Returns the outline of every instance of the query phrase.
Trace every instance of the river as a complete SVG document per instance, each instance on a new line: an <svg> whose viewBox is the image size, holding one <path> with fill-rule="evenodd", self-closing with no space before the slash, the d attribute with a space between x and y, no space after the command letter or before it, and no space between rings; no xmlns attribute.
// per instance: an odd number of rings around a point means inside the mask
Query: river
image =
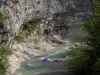
<svg viewBox="0 0 100 75"><path fill-rule="evenodd" d="M33 59L25 61L21 66L20 70L18 71L17 75L66 75L67 73L67 64L66 59L65 61L66 55L67 53L65 48L59 48L59 49L54 52L54 53L46 55L48 56L44 56L47 57L49 60L50 61L52 62L47 62L40 60L43 59L44 57L40 57Z"/></svg>

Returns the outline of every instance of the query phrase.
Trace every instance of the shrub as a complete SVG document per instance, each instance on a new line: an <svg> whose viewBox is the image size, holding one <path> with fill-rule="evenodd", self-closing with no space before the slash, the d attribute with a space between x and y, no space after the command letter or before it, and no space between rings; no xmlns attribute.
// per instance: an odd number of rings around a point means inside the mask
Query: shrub
<svg viewBox="0 0 100 75"><path fill-rule="evenodd" d="M6 25L10 25L11 23L11 18L9 14L9 11L5 10L6 11L0 11L0 28L2 28Z"/></svg>
<svg viewBox="0 0 100 75"><path fill-rule="evenodd" d="M70 50L68 54L70 58L71 57L73 59L69 60L69 72L72 72L73 75L81 75L79 74L84 75L86 75L88 72L89 64L88 66L89 62L88 64L89 57L85 55L84 51L82 50L81 46L77 46L76 48L71 48L71 52Z"/></svg>
<svg viewBox="0 0 100 75"><path fill-rule="evenodd" d="M0 46L0 75L6 75L6 72L9 64L8 63L8 58L7 57L12 54L12 53L11 49L7 46L2 46L4 45Z"/></svg>
<svg viewBox="0 0 100 75"><path fill-rule="evenodd" d="M31 8L29 9L34 8L35 8L34 4L29 4L28 8Z"/></svg>
<svg viewBox="0 0 100 75"><path fill-rule="evenodd" d="M27 32L26 31L29 33L29 34L36 30L38 30L40 26L39 27L40 23L40 19L33 19L31 20L30 20L27 22L23 24L23 31Z"/></svg>
<svg viewBox="0 0 100 75"><path fill-rule="evenodd" d="M15 40L19 42L24 41L24 37L25 39L24 34L20 34L16 36L15 35Z"/></svg>
<svg viewBox="0 0 100 75"><path fill-rule="evenodd" d="M98 58L97 61L93 66L93 74L96 75L100 75L100 58Z"/></svg>

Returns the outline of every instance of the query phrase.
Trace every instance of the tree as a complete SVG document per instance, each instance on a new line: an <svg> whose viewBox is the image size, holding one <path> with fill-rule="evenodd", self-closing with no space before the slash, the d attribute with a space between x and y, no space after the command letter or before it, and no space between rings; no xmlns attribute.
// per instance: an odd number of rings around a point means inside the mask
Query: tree
<svg viewBox="0 0 100 75"><path fill-rule="evenodd" d="M94 11L90 16L89 20L83 23L83 28L84 26L83 30L84 28L85 33L87 33L87 35L84 35L84 41L82 37L82 41L80 42L84 43L80 45L82 46L77 46L77 47L72 49L70 53L70 55L73 59L69 61L70 67L73 72L74 75L100 75L100 0L96 0L95 3L95 7Z"/></svg>

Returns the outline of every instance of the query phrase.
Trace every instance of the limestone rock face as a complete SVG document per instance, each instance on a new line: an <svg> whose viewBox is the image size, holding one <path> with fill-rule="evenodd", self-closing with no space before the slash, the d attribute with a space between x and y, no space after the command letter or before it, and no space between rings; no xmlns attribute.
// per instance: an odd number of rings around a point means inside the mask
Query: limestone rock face
<svg viewBox="0 0 100 75"><path fill-rule="evenodd" d="M16 35L22 30L20 29L22 25L25 21L27 21L31 19L41 19L42 21L42 31L44 35L45 33L45 35L50 37L48 38L53 40L54 43L54 39L57 40L61 41L62 39L62 42L65 38L65 40L69 40L73 38L74 36L73 37L73 32L75 29L75 25L83 21L88 19L89 13L92 9L92 0L0 0L0 3L1 9L7 10L9 13L11 17L11 24L9 25L9 29L7 30L10 30L9 34L12 35Z"/></svg>

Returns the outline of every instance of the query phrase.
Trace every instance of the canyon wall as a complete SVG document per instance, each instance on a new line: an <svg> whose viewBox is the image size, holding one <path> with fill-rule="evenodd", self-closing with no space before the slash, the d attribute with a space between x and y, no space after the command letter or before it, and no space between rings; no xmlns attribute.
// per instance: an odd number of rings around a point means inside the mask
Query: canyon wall
<svg viewBox="0 0 100 75"><path fill-rule="evenodd" d="M14 36L20 33L21 31L21 29L20 29L25 21L27 21L31 19L41 19L42 23L41 21L41 26L43 34L45 34L51 38L49 39L52 39L54 41L53 39L60 41L63 39L68 40L69 38L69 40L74 37L73 35L73 31L75 27L75 25L83 21L88 19L89 14L92 9L92 0L4 0L0 2L1 3L0 6L1 4L1 9L3 9L8 12L8 15L10 15L11 21L10 26L9 24L7 28L6 29L10 32L8 32L9 34Z"/></svg>

